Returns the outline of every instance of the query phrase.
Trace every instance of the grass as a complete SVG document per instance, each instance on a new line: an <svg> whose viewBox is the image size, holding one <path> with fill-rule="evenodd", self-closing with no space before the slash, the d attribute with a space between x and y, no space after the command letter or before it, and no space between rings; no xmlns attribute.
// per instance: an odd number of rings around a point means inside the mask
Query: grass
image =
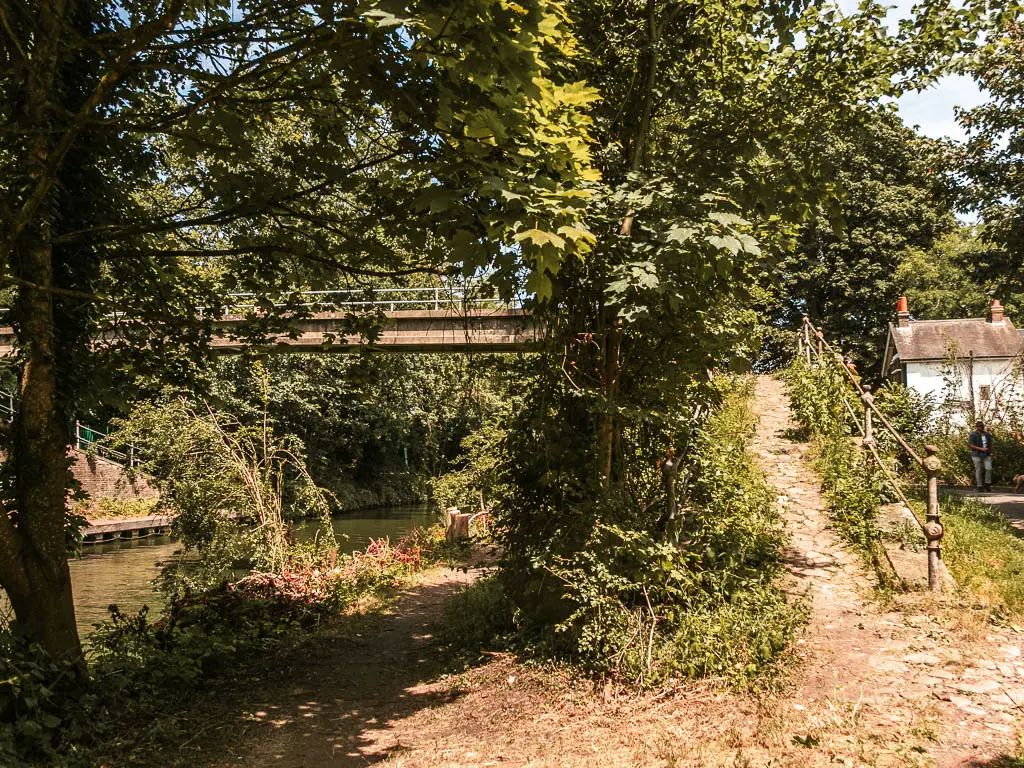
<svg viewBox="0 0 1024 768"><path fill-rule="evenodd" d="M945 532L942 544L943 559L959 589L988 607L1004 612L1017 619L1024 618L1024 540L1017 535L1004 516L988 505L975 499L948 495L941 500L941 514ZM924 502L914 502L918 513L923 515Z"/></svg>
<svg viewBox="0 0 1024 768"><path fill-rule="evenodd" d="M102 499L79 502L74 505L74 512L90 519L111 519L144 517L155 514L158 499L152 498L126 499L100 498Z"/></svg>

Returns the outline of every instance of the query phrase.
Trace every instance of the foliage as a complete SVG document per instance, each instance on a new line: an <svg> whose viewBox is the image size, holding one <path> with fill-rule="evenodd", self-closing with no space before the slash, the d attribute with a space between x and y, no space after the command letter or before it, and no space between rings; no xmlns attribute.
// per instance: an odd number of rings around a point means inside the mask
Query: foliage
<svg viewBox="0 0 1024 768"><path fill-rule="evenodd" d="M979 211L982 221L980 237L988 247L980 258L971 262L972 273L979 282L996 286L1009 311L1018 314L1024 310L1022 272L1024 265L1024 201L1019 182L1020 167L1024 159L1024 85L1024 10L1019 3L1012 2L993 5L970 4L978 17L977 24L987 35L972 56L961 67L972 75L989 98L985 104L959 113L958 118L968 136L964 154L963 168L969 182L964 190L963 203Z"/></svg>
<svg viewBox="0 0 1024 768"><path fill-rule="evenodd" d="M333 530L330 525L331 498L314 484L305 466L301 444L293 436L276 437L266 419L258 426L243 426L209 409L199 414L183 400L162 405L141 403L123 423L119 436L139 446L145 459L142 465L161 489L160 504L176 510L174 530L184 546L184 554L198 555L198 562L180 560L165 567L165 586L173 592L180 588L204 590L224 582L237 560L249 562L254 568L280 573L293 557L287 531L287 518L312 512L324 521L318 542L324 551L334 546Z"/></svg>
<svg viewBox="0 0 1024 768"><path fill-rule="evenodd" d="M209 358L213 324L234 291L259 294L235 331L243 341L264 342L310 312L296 288L359 286L416 275L490 274L508 295L525 279L542 294L564 257L584 254L593 238L579 217L594 180L586 111L597 95L586 84L566 77L558 64L576 48L565 10L557 0L507 2L310 4L291 0L188 0L126 4L115 0L79 0L69 3L5 3L0 71L0 277L18 293L8 320L15 328L22 403L6 449L15 482L5 489L0 524L0 580L23 621L51 651L81 657L64 554L65 453L71 420L98 402L119 404L140 375L187 382ZM373 318L350 316L349 330L373 335Z"/></svg>
<svg viewBox="0 0 1024 768"><path fill-rule="evenodd" d="M837 365L827 363L821 366L809 363L803 358L794 359L784 374L792 411L796 419L812 436L839 437L851 434L852 427L847 407L843 399L850 400L850 392L845 375Z"/></svg>
<svg viewBox="0 0 1024 768"><path fill-rule="evenodd" d="M139 498L121 499L108 497L94 500L79 502L74 505L73 510L91 519L102 519L144 517L154 514L158 501L154 498Z"/></svg>
<svg viewBox="0 0 1024 768"><path fill-rule="evenodd" d="M773 314L774 323L797 330L805 313L831 338L839 340L865 371L876 359L900 294L908 291L907 277L922 282L922 276L907 272L903 265L920 254L930 253L937 239L954 227L950 182L942 170L951 164L950 151L940 142L921 137L888 108L878 108L862 125L840 126L838 133L823 133L824 162L835 169L835 180L843 195L837 211L820 204L802 227L795 248L784 256L779 265L780 308Z"/></svg>
<svg viewBox="0 0 1024 768"><path fill-rule="evenodd" d="M443 355L322 354L269 357L263 363L271 396L266 408L268 421L277 433L297 435L303 443L307 468L317 484L330 490L346 509L425 500L429 481L447 472L459 453L461 441L475 430L496 406L498 385L492 358ZM241 357L222 361L211 376L211 397L244 424L260 423L264 407L261 381L250 362Z"/></svg>
<svg viewBox="0 0 1024 768"><path fill-rule="evenodd" d="M487 613L485 623L503 628L511 614L518 624L518 642L574 660L590 670L650 685L668 677L714 674L745 683L761 677L778 661L802 615L800 606L788 604L777 583L782 532L774 497L744 446L754 426L749 406L752 381L732 382L725 376L715 379L723 404L698 427L690 444L693 478L684 499L679 544L674 543L670 531L659 525L664 499L656 493L650 494L658 503L636 513L633 500L625 498L580 513L575 529L549 529L548 535L586 536L568 555L535 558L544 575L525 583L519 580L520 568L505 566L499 574L504 596L483 595L465 605ZM497 505L497 534L502 544L522 535L521 498L504 496ZM637 476L633 481L661 485L656 471ZM538 597L548 614L537 615Z"/></svg>
<svg viewBox="0 0 1024 768"><path fill-rule="evenodd" d="M986 247L978 235L977 227L961 225L937 238L930 249L913 248L909 250L896 268L895 282L909 299L911 310L916 319L942 319L984 316L991 297L997 296L1012 307L1018 305L1015 299L998 280L981 281L977 265L987 260Z"/></svg>
<svg viewBox="0 0 1024 768"><path fill-rule="evenodd" d="M340 557L334 565L317 567L314 559L294 559L289 569L279 574L254 573L219 589L200 594L184 592L171 601L161 616L153 621L146 608L131 616L112 606L110 620L99 625L91 637L89 677L85 677L73 660L57 662L15 631L0 630L0 757L5 765L54 765L89 766L103 763L114 752L120 760L139 752L155 753L179 745L185 736L168 713L187 704L190 698L235 676L255 659L276 654L306 639L310 630L337 617L362 599L389 594L405 577L456 554L445 542L443 528L419 529L393 545L385 540L372 542L366 551Z"/></svg>
<svg viewBox="0 0 1024 768"><path fill-rule="evenodd" d="M930 436L934 428L936 415L936 405L931 395L922 395L915 389L887 380L873 393L875 405L895 429L920 456L924 455L925 447L931 440ZM884 455L897 457L904 470L913 467L912 459L899 446L888 430L882 428L880 423L878 428L873 430L873 436L877 443L880 452Z"/></svg>
<svg viewBox="0 0 1024 768"><path fill-rule="evenodd" d="M462 440L463 453L458 461L457 468L437 479L431 485L431 495L434 502L441 509L455 506L467 511L479 508L481 512L489 508L492 499L504 491L495 487L501 462L500 457L506 435L495 417Z"/></svg>

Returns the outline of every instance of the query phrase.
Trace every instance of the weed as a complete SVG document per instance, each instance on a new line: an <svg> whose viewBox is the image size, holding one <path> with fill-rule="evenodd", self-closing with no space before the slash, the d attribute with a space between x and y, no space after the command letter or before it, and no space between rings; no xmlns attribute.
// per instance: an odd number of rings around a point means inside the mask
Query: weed
<svg viewBox="0 0 1024 768"><path fill-rule="evenodd" d="M1018 537L1005 518L990 506L975 499L947 495L942 501L942 520L945 531L943 542L943 559L958 587L973 599L978 600L991 611L1004 612L1018 620L1024 613L1024 540ZM914 503L923 512L924 504L919 500Z"/></svg>

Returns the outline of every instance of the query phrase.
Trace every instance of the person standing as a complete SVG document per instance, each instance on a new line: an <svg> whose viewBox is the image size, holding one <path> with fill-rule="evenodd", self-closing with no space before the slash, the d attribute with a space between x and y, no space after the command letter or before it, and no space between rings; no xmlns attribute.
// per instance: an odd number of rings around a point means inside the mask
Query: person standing
<svg viewBox="0 0 1024 768"><path fill-rule="evenodd" d="M975 477L977 490L991 492L992 488L993 452L992 453L993 442L992 435L986 431L983 421L976 421L975 430L970 433L969 444L975 469Z"/></svg>

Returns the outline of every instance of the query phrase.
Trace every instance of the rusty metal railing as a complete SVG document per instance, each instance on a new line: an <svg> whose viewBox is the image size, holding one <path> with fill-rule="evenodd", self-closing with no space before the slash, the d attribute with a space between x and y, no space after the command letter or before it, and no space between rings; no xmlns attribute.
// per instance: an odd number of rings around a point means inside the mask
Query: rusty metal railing
<svg viewBox="0 0 1024 768"><path fill-rule="evenodd" d="M925 447L926 456L922 458L876 406L869 387L862 385L846 363L842 354L826 340L823 331L812 324L808 316L804 314L801 332L797 335L798 353L809 364L825 365L828 361L826 353L830 353L845 375L861 405L863 417L859 419L846 394L842 395L844 405L862 437L862 447L878 465L886 482L918 523L927 542L928 580L930 590L939 594L942 590L943 572L941 562L941 543L944 531L941 522L938 492L938 475L941 468L936 446L930 444ZM887 466L879 452L875 438L875 418L914 462L924 469L927 479L927 504L925 521L921 521L915 513L897 479Z"/></svg>

